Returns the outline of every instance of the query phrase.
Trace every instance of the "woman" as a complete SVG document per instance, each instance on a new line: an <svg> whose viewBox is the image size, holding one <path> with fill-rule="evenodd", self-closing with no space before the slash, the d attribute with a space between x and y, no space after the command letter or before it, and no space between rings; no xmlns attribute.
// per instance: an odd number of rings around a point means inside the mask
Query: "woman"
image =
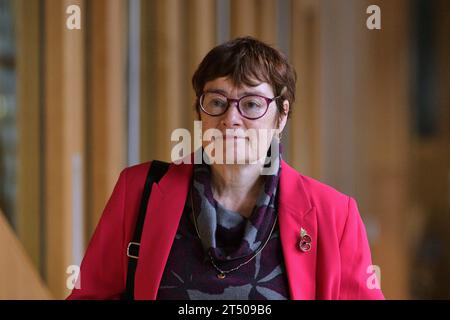
<svg viewBox="0 0 450 320"><path fill-rule="evenodd" d="M197 97L196 108L204 130L214 129L215 135L198 150L205 160L200 163L172 163L167 172L152 188L139 246L133 293L135 299L384 299L379 286L370 285L371 256L365 230L354 199L296 171L283 160L278 148L279 135L284 129L294 101L296 77L294 69L279 51L253 38L247 37L233 40L213 48L205 57L194 74L192 83ZM144 163L123 170L88 248L81 266L78 288L73 290L70 299L117 299L122 297L130 273L127 252L136 227L137 213L150 163ZM246 135L251 130L266 133L267 140L262 135ZM234 159L229 162L215 160Z"/></svg>

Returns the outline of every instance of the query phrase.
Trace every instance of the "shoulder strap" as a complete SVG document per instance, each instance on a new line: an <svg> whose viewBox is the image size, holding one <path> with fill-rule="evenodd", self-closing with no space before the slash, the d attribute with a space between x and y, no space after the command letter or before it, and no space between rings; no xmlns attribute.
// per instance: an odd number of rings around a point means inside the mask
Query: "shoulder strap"
<svg viewBox="0 0 450 320"><path fill-rule="evenodd" d="M141 201L133 237L131 242L127 245L128 266L126 284L126 289L122 296L123 299L130 300L134 300L134 285L135 273L138 261L141 236L146 214L146 210L150 195L153 183L159 182L169 168L169 163L156 160L153 160L149 168Z"/></svg>

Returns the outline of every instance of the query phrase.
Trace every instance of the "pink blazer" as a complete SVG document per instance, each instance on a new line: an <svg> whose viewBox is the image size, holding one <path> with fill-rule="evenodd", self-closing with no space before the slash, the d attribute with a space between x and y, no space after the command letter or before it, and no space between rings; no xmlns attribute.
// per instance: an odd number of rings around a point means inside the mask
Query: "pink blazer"
<svg viewBox="0 0 450 320"><path fill-rule="evenodd" d="M360 217L355 200L318 181L300 174L283 161L280 179L279 196L279 217L280 235L291 299L384 299L381 290L367 284L371 275L371 255L364 225ZM67 299L118 299L125 288L127 267L126 249L133 233L143 187L150 162L128 167L122 171L88 247L81 265L79 280L80 289L74 289ZM193 164L171 164L168 171L158 184L153 185L141 239L140 256L135 277L135 299L156 299L158 288L185 203L193 170ZM304 252L299 249L300 231L303 227L312 238L310 251Z"/></svg>

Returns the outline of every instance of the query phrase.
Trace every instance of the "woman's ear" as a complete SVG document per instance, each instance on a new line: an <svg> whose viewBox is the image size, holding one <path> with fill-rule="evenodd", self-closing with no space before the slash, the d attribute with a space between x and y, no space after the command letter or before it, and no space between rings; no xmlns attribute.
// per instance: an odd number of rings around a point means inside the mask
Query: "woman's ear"
<svg viewBox="0 0 450 320"><path fill-rule="evenodd" d="M290 105L288 100L285 100L284 99L282 109L283 107L283 112L280 112L278 120L278 128L280 132L283 131L284 128L287 122L287 121L289 110Z"/></svg>

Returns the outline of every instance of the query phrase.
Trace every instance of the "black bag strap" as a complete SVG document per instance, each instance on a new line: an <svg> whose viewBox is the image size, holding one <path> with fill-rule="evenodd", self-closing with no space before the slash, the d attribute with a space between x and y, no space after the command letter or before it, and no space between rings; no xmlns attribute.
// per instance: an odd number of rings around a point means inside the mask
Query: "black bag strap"
<svg viewBox="0 0 450 320"><path fill-rule="evenodd" d="M149 168L141 201L133 237L131 243L130 241L127 247L128 265L126 284L126 288L122 296L123 299L130 300L134 300L134 284L135 274L139 256L139 250L142 232L146 214L146 210L150 195L153 183L158 183L167 171L170 164L163 161L153 160Z"/></svg>

